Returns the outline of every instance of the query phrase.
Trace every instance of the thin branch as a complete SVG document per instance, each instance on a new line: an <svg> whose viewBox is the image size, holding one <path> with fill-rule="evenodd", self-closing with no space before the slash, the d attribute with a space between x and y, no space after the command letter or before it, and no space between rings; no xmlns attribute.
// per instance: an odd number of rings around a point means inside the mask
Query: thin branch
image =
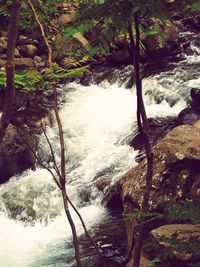
<svg viewBox="0 0 200 267"><path fill-rule="evenodd" d="M106 267L105 259L104 258L100 250L96 244L93 240L88 231L81 215L73 204L69 198L68 199L68 200L71 206L74 210L78 216L84 229L85 233L87 237L90 241L91 243L94 247L99 255L102 259L104 264L104 267Z"/></svg>
<svg viewBox="0 0 200 267"><path fill-rule="evenodd" d="M45 137L50 149L52 158L54 164L54 168L58 176L60 177L60 175L61 175L59 170L58 167L55 157L55 153L54 153L52 145L47 135L42 122L41 123L40 125L41 127Z"/></svg>
<svg viewBox="0 0 200 267"><path fill-rule="evenodd" d="M61 187L63 200L64 207L66 215L70 224L71 230L72 230L73 240L75 251L75 256L77 264L78 267L82 267L81 259L80 254L79 243L75 225L70 212L68 202L69 204L68 197L65 185L66 183L65 164L65 150L64 137L63 132L62 125L59 114L57 106L57 91L55 87L54 89L54 110L58 127L59 132L60 144L61 164L61 175L59 176L60 180Z"/></svg>
<svg viewBox="0 0 200 267"><path fill-rule="evenodd" d="M50 46L46 36L45 35L44 29L43 26L40 21L36 11L31 1L32 0L28 0L28 3L33 13L35 20L37 23L40 29L41 34L43 38L48 51L48 64L51 69L52 66L52 50L51 46Z"/></svg>
<svg viewBox="0 0 200 267"><path fill-rule="evenodd" d="M61 190L61 186L54 174L51 170L52 169L48 168L45 164L43 164L37 155L33 148L30 144L23 136L20 131L18 127L16 127L18 133L22 141L27 145L37 161L39 165L48 171L52 176L59 189Z"/></svg>

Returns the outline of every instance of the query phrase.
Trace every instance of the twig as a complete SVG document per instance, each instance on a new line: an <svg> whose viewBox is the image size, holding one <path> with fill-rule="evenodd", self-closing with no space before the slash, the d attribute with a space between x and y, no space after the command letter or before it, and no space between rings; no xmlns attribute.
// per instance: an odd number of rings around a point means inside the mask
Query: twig
<svg viewBox="0 0 200 267"><path fill-rule="evenodd" d="M48 62L50 69L52 66L52 50L51 46L50 46L48 41L45 35L44 29L43 26L40 21L37 14L35 9L31 1L32 0L28 0L28 3L33 13L35 20L37 23L40 29L42 37L43 37L44 41L48 51Z"/></svg>
<svg viewBox="0 0 200 267"><path fill-rule="evenodd" d="M45 164L43 164L30 144L23 136L20 131L18 127L16 127L18 133L23 142L27 145L37 161L40 166L41 166L49 172L52 176L54 180L59 188L60 189L61 189L61 185L60 184L56 178L54 174L51 170L52 169L48 168Z"/></svg>

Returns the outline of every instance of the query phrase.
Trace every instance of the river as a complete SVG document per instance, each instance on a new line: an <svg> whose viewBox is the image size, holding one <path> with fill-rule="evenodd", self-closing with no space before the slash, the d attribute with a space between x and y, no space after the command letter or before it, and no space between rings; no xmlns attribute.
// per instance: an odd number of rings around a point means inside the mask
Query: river
<svg viewBox="0 0 200 267"><path fill-rule="evenodd" d="M86 225L102 248L111 247L110 252L113 256L113 239L118 235L118 230L112 232L112 224L117 221L107 209L100 204L104 193L97 190L96 181L108 178L113 185L126 171L136 164L135 157L137 153L128 145L136 130L136 101L135 88L127 89L124 84L119 83L121 79L117 77L120 70L116 70L116 83L111 84L106 80L97 85L92 83L87 87L75 82L59 87L61 94L61 104L60 114L64 129L67 160L66 164L67 174L67 190L70 197L82 215ZM14 177L7 183L0 186L0 267L53 267L74 266L71 231L63 211L60 193L51 176L46 170L38 166L35 171L29 169L20 175ZM191 87L200 87L199 69L200 59L200 51L193 41L187 53L182 54L182 60L177 63L172 63L170 70L146 78L143 83L145 96L144 97L148 117L157 117L176 116L186 105L186 101L189 97ZM59 143L57 127L55 126L46 130L53 145L57 161L59 162ZM39 156L52 167L49 155L49 148L44 137L41 137ZM89 251L93 250L88 242L84 241L82 247L83 253L82 257L89 265L90 257ZM79 235L82 239L83 230L77 216L73 214ZM120 71L126 73L130 66ZM190 37L192 33L184 33ZM109 249L105 252L109 255ZM110 231L113 236L109 236Z"/></svg>

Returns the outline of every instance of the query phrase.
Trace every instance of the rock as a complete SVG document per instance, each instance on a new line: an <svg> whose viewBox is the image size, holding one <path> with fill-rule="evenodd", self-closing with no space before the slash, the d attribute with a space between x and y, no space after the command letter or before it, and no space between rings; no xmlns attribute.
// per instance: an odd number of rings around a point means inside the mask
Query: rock
<svg viewBox="0 0 200 267"><path fill-rule="evenodd" d="M190 125L181 125L172 130L153 147L154 165L153 171L152 188L149 202L151 211L158 210L162 206L171 201L190 199L200 199L200 129ZM143 195L145 191L146 159L145 159L135 167L134 167L123 176L119 182L118 188L121 186L121 196L123 203L123 209L125 214L133 212L133 210L141 207L143 199ZM136 224L136 219L133 217L126 221L127 245L128 251L130 249L134 232L134 228Z"/></svg>
<svg viewBox="0 0 200 267"><path fill-rule="evenodd" d="M20 46L19 51L20 55L24 57L33 58L37 55L38 51L38 49L35 45L31 44L26 45Z"/></svg>
<svg viewBox="0 0 200 267"><path fill-rule="evenodd" d="M194 102L199 105L200 105L200 89L198 88L192 88L190 92L191 97Z"/></svg>
<svg viewBox="0 0 200 267"><path fill-rule="evenodd" d="M153 147L154 160L153 183L152 187L153 187L150 197L151 208L154 208L167 201L183 198L200 198L200 189L199 191L200 183L200 129L189 125L182 125L175 128L171 131ZM142 202L142 197L145 186L145 178L146 160L144 160L139 164L133 168L122 177L120 184L122 187L122 200L129 198L136 206L140 206Z"/></svg>
<svg viewBox="0 0 200 267"><path fill-rule="evenodd" d="M15 48L15 58L17 58L21 57L20 52L19 54L19 49L17 48Z"/></svg>
<svg viewBox="0 0 200 267"><path fill-rule="evenodd" d="M108 187L105 193L101 202L101 204L105 206L109 209L120 212L124 211L123 210L123 204L121 198L121 185L118 183L115 184L115 185Z"/></svg>
<svg viewBox="0 0 200 267"><path fill-rule="evenodd" d="M0 53L6 53L7 49L7 37L1 36L0 39Z"/></svg>
<svg viewBox="0 0 200 267"><path fill-rule="evenodd" d="M179 124L192 124L192 123L200 118L200 114L193 108L186 108L182 110L179 114L177 118L178 125Z"/></svg>
<svg viewBox="0 0 200 267"><path fill-rule="evenodd" d="M131 63L131 57L129 51L127 49L123 49L116 52L113 52L109 60L111 64L123 65L124 64L126 65Z"/></svg>
<svg viewBox="0 0 200 267"><path fill-rule="evenodd" d="M17 41L17 45L21 46L24 45L31 45L38 46L39 44L39 42L37 40L26 37L28 36L20 35Z"/></svg>
<svg viewBox="0 0 200 267"><path fill-rule="evenodd" d="M0 59L0 68L4 68L6 65L6 61L2 59Z"/></svg>
<svg viewBox="0 0 200 267"><path fill-rule="evenodd" d="M6 181L11 177L16 174L20 173L25 170L29 168L34 168L35 164L35 160L28 146L21 139L16 129L13 125L10 124L6 129L6 133L1 144L0 145L0 183L2 183ZM34 146L34 142L27 132L25 135L28 141Z"/></svg>
<svg viewBox="0 0 200 267"><path fill-rule="evenodd" d="M34 69L36 68L36 64L32 58L16 58L15 61L15 65L16 69L20 70L27 69Z"/></svg>
<svg viewBox="0 0 200 267"><path fill-rule="evenodd" d="M0 60L1 59L6 61L7 57L6 54L1 54L0 56Z"/></svg>
<svg viewBox="0 0 200 267"><path fill-rule="evenodd" d="M200 128L200 120L197 120L193 122L192 125L197 128Z"/></svg>
<svg viewBox="0 0 200 267"><path fill-rule="evenodd" d="M184 224L170 224L172 225L168 225L162 226L152 231L151 233L153 236L162 247L163 248L172 248L174 258L181 261L187 261L192 259L193 255L189 246L185 246L185 249L180 252L173 249L171 242L178 241L191 243L191 238L195 243L194 239L198 243L200 239L200 225ZM165 241L162 241L164 237Z"/></svg>
<svg viewBox="0 0 200 267"><path fill-rule="evenodd" d="M44 60L43 59L41 56L35 56L34 59L35 62L40 63Z"/></svg>

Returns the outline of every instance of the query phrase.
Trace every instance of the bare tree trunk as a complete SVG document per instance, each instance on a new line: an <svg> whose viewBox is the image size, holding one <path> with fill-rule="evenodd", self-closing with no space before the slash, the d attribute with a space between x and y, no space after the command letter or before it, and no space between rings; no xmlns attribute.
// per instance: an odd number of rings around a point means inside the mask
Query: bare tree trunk
<svg viewBox="0 0 200 267"><path fill-rule="evenodd" d="M43 38L48 51L48 64L51 69L52 66L52 49L49 43L45 34L43 26L40 21L36 11L31 1L32 0L28 0L28 3L33 13L35 20L37 23L40 29L41 34Z"/></svg>
<svg viewBox="0 0 200 267"><path fill-rule="evenodd" d="M132 49L134 48L133 55L134 53L134 59L135 79L137 98L137 120L139 133L143 139L146 156L147 162L146 178L145 179L146 182L145 191L143 195L143 200L141 208L143 212L147 211L149 207L149 201L152 184L153 168L153 156L149 136L149 127L145 108L143 99L142 90L142 82L140 70L140 38L139 19L138 12L134 12L134 19L136 39L134 44L134 40L132 30L129 25L129 34L130 40L135 46L131 45ZM145 229L142 226L136 234L135 238L133 239L135 243L131 245L131 248L129 253L129 257L133 257L133 267L140 267L140 262L142 251L143 246L146 235Z"/></svg>
<svg viewBox="0 0 200 267"><path fill-rule="evenodd" d="M12 4L12 8L10 21L8 31L7 52L6 73L6 92L4 106L3 113L0 120L0 144L5 134L6 129L10 121L13 105L15 98L14 74L15 66L14 60L17 34L17 28L19 17L21 1L19 0L14 0Z"/></svg>
<svg viewBox="0 0 200 267"><path fill-rule="evenodd" d="M61 160L61 167L60 182L63 200L65 212L71 227L73 237L73 241L75 250L75 256L77 264L78 267L80 267L82 266L80 256L79 244L77 235L76 228L71 215L69 208L69 203L65 185L66 185L65 163L65 149L63 132L62 125L59 114L57 106L57 97L56 88L54 91L54 108L56 119L58 125L60 142Z"/></svg>

